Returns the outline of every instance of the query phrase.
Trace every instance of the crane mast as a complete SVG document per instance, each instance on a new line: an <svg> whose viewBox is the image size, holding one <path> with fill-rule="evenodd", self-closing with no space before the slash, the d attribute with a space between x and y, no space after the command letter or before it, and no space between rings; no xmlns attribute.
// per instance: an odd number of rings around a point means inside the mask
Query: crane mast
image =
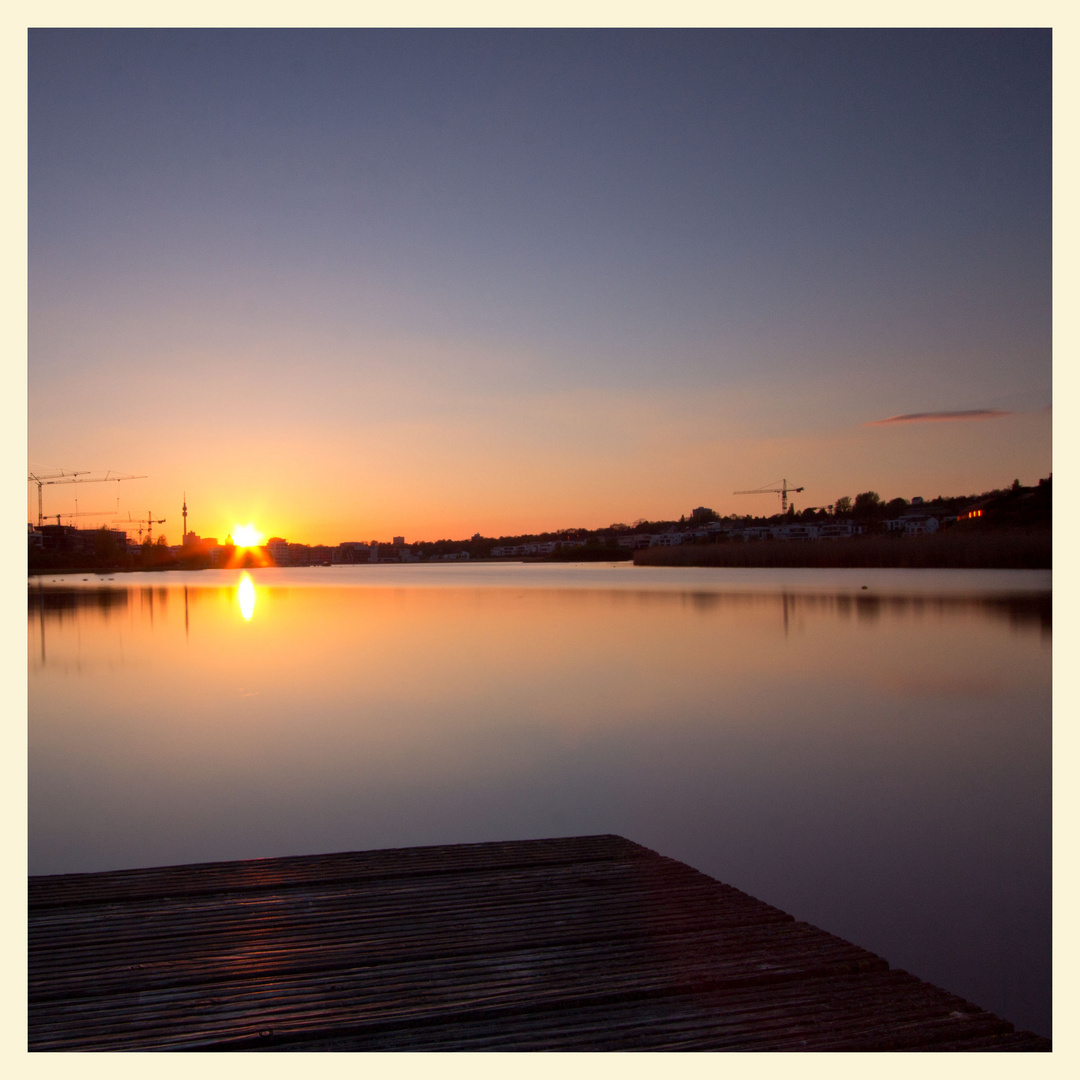
<svg viewBox="0 0 1080 1080"><path fill-rule="evenodd" d="M152 542L152 526L155 524L161 524L165 523L166 519L152 519L152 512L148 511L147 519L131 519L130 514L127 519L115 519L113 524L122 524L137 528L140 542L142 542L143 530L144 523L146 527L147 542Z"/></svg>
<svg viewBox="0 0 1080 1080"><path fill-rule="evenodd" d="M773 484L756 489L751 489L739 491L735 491L734 494L748 494L775 493L781 495L782 508L782 512L786 514L788 507L788 496L789 492L797 493L804 490L804 486L793 487L789 487L788 483L785 478L771 483ZM780 487L776 487L775 484L780 484Z"/></svg>

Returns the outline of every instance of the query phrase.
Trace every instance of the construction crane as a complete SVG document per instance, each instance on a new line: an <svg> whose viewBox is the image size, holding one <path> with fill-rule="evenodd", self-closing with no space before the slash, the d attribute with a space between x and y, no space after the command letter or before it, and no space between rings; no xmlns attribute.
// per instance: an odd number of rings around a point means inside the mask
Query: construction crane
<svg viewBox="0 0 1080 1080"><path fill-rule="evenodd" d="M152 543L152 526L155 524L161 524L165 523L166 519L152 519L152 512L148 511L147 519L132 519L129 512L128 519L114 519L113 524L123 524L138 530L140 544L142 543L143 529L145 524L147 541Z"/></svg>
<svg viewBox="0 0 1080 1080"><path fill-rule="evenodd" d="M49 515L50 518L55 516L57 525L61 525L61 518L71 519L81 517L100 517L109 515L117 512L116 507L106 511L90 512L73 512L59 513L55 515Z"/></svg>
<svg viewBox="0 0 1080 1080"><path fill-rule="evenodd" d="M771 482L770 486L765 486L757 489L753 489L733 492L736 494L747 494L776 493L781 495L782 508L782 512L786 514L788 507L788 496L789 492L802 492L805 487L789 487L785 478L783 480ZM780 484L780 487L776 487L775 484Z"/></svg>
<svg viewBox="0 0 1080 1080"><path fill-rule="evenodd" d="M75 483L96 483L145 478L145 475L137 476L132 474L112 475L111 470L102 477L88 477L89 470L71 471L61 471L57 473L40 476L31 472L27 480L37 483L38 493L38 525L43 524L42 501L42 489L44 485Z"/></svg>
<svg viewBox="0 0 1080 1080"><path fill-rule="evenodd" d="M99 517L119 513L119 499L117 499L117 506L108 510L90 512L86 511L80 512L78 508L78 501L76 498L75 503L75 512L67 512L48 516L51 517L55 516L57 525L61 525L61 518L73 519L73 518L94 516Z"/></svg>

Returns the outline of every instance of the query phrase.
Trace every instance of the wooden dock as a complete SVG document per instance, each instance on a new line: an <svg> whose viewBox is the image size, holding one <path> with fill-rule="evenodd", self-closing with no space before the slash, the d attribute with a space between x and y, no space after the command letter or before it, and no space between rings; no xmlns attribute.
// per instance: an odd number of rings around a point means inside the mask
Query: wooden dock
<svg viewBox="0 0 1080 1080"><path fill-rule="evenodd" d="M617 836L600 836L310 856L29 879L29 1046L30 1050L1050 1050L1050 1043L902 971L891 970L886 961L681 864Z"/></svg>

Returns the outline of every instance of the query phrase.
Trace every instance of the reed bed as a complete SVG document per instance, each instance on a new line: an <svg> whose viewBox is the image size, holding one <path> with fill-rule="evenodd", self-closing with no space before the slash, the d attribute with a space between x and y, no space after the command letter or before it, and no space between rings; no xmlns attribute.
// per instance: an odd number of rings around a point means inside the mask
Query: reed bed
<svg viewBox="0 0 1080 1080"><path fill-rule="evenodd" d="M798 541L758 540L745 542L735 541L642 549L634 553L634 564L646 566L701 566L705 567L874 568L1051 569L1051 535L1049 531L998 530L981 532L949 530L943 533L914 537L871 536L840 539Z"/></svg>

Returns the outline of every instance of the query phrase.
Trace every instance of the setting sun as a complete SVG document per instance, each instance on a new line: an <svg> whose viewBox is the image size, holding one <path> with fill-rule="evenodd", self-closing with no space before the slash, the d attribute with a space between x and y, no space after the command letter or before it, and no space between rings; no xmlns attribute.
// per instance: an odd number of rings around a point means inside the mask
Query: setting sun
<svg viewBox="0 0 1080 1080"><path fill-rule="evenodd" d="M261 545L264 538L262 533L249 523L245 525L235 525L232 530L232 536L234 544L238 547L256 547Z"/></svg>

